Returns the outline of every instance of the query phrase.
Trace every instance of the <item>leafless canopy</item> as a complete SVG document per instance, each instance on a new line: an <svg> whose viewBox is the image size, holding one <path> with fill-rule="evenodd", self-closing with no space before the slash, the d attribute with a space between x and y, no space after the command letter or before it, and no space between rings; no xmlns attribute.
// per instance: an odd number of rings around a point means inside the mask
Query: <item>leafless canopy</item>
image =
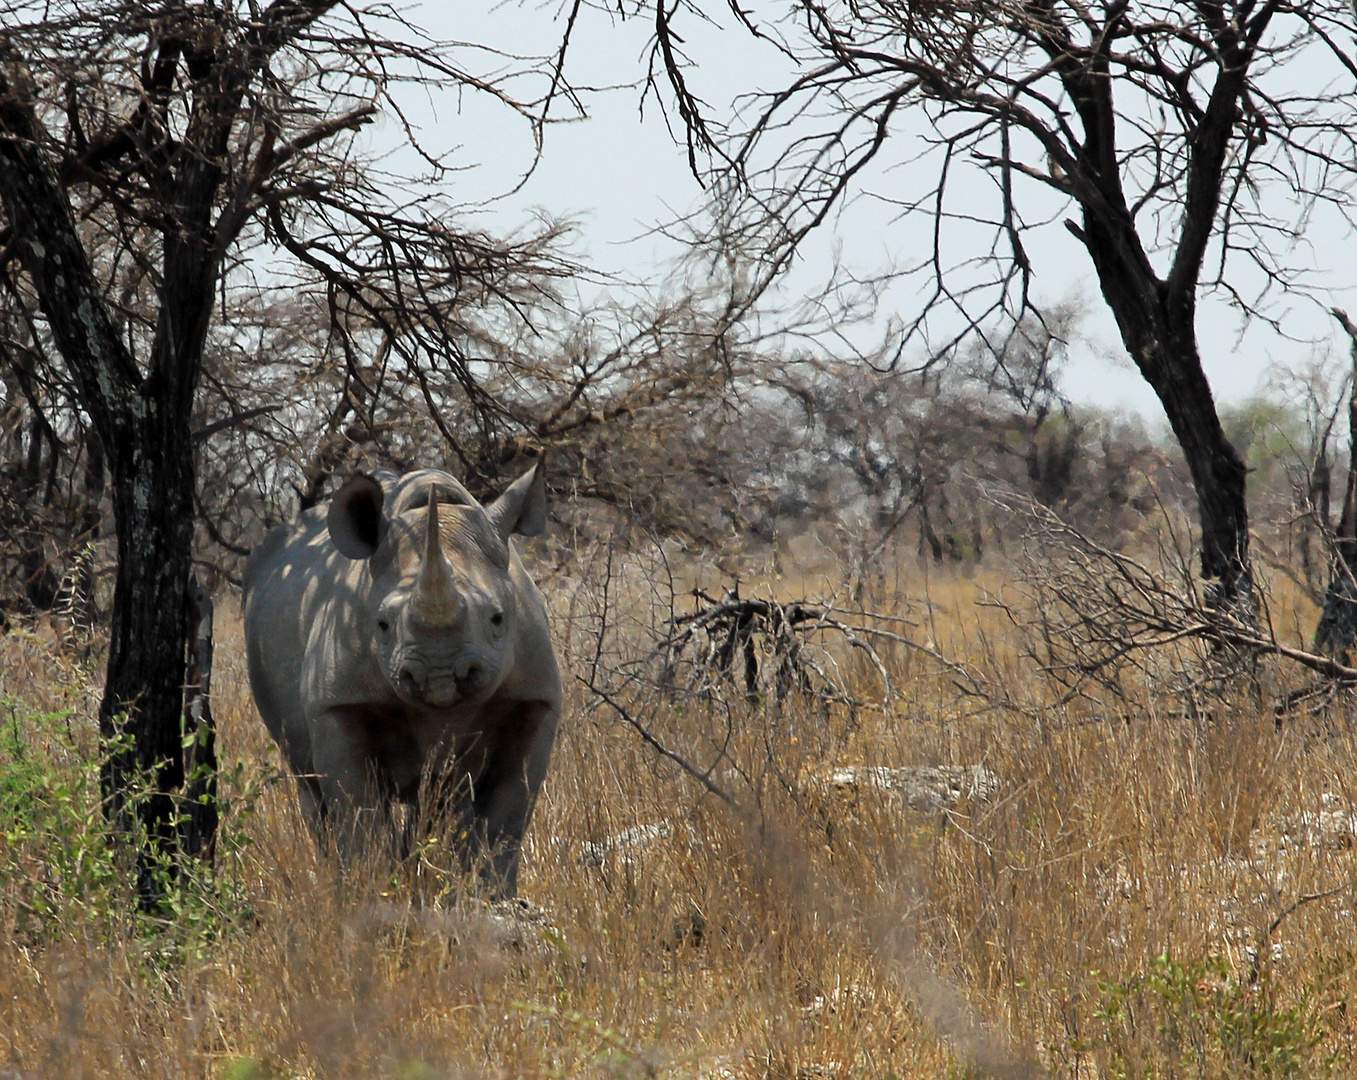
<svg viewBox="0 0 1357 1080"><path fill-rule="evenodd" d="M165 266L154 252L166 229L190 233L206 227L226 306L246 293L278 294L316 287L329 312L328 328L356 383L383 378L383 366L404 366L417 378L430 368L443 368L479 409L495 408L471 367L487 357L487 323L551 300L550 285L569 268L552 250L553 226L505 241L468 225L435 187L459 164L425 148L401 111L401 86L416 83L432 91L488 94L540 136L544 100L551 84L544 60L434 42L385 4L361 9L325 3L158 5L116 4L11 4L6 16L6 55L27 85L62 180L75 198L87 245L98 254L98 277L134 358L151 365L158 311L151 299L164 289ZM378 170L356 132L381 114L404 126L411 138L403 177ZM195 188L192 159L218 153L225 175L214 193Z"/></svg>
<svg viewBox="0 0 1357 1080"><path fill-rule="evenodd" d="M759 27L799 62L799 72L780 89L751 98L750 122L725 139L713 123L691 124L688 132L713 173L744 195L734 228L757 231L773 272L785 265L802 239L855 190L889 145L911 179L929 162L933 180L923 191L876 190L901 209L933 218L932 247L911 269L931 282L906 339L924 332L929 315L970 331L1001 310L1019 317L1030 305L1034 266L1023 243L1026 230L1058 217L1070 199L1092 218L1065 224L1082 241L1095 223L1116 231L1118 257L1160 274L1165 288L1190 302L1198 284L1221 288L1250 315L1264 314L1266 293L1300 284L1293 243L1319 199L1350 215L1356 154L1349 87L1357 69L1350 46L1353 12L1347 3L1071 3L1023 0L924 3L800 0L787 20ZM655 72L666 72L683 116L704 116L704 104L691 93L675 24L699 6L680 0L659 20ZM989 229L989 243L977 242L977 226ZM925 123L909 118L922 105Z"/></svg>

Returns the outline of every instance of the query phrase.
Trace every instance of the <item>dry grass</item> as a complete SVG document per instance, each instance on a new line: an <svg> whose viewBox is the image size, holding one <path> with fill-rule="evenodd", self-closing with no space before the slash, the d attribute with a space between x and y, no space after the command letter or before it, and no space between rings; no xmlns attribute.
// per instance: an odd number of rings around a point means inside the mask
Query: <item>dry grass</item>
<svg viewBox="0 0 1357 1080"><path fill-rule="evenodd" d="M726 748L713 776L740 800L737 813L706 794L571 680L565 724L525 860L521 890L549 919L514 927L455 895L455 881L367 867L341 880L313 849L245 687L237 622L222 618L215 697L230 803L215 883L184 890L180 913L155 923L131 914L92 802L94 675L46 640L12 635L0 645L0 831L0 1077L751 1077L1118 1076L1213 1077L1349 1074L1357 1057L1350 1002L1355 992L1350 724L1331 718L1276 728L1244 688L1191 718L1149 687L1135 709L1039 708L1050 692L1022 656L1022 632L974 601L1003 581L923 573L905 562L868 599L915 621L908 635L985 671L1030 711L984 711L914 650L881 653L897 691L889 708L848 713L794 702L781 712L734 694L681 701L622 687L651 730L704 767ZM548 581L569 679L600 659L610 675L643 645L654 576L615 567L610 603L616 631L600 654L598 565ZM825 783L830 766L983 764L1001 778L997 794L934 812L911 810L889 791ZM589 861L583 845L663 821L669 834ZM834 654L864 698L880 694L880 678L868 662ZM1313 625L1293 597L1273 598L1278 625ZM806 580L786 569L762 588L792 596Z"/></svg>

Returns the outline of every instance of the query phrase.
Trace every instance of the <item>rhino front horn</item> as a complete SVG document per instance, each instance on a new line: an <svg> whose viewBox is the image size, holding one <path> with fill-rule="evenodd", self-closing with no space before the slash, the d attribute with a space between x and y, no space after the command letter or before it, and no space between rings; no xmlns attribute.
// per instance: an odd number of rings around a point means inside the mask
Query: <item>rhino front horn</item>
<svg viewBox="0 0 1357 1080"><path fill-rule="evenodd" d="M426 522L426 535L420 570L415 586L414 604L423 622L442 624L454 621L460 612L461 605L451 566L443 550L441 539L436 488L430 484Z"/></svg>

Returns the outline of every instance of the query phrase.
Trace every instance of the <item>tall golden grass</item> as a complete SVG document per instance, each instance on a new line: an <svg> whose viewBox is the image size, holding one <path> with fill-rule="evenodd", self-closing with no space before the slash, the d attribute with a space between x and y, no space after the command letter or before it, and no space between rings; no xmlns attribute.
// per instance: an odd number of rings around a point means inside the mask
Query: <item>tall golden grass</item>
<svg viewBox="0 0 1357 1080"><path fill-rule="evenodd" d="M894 694L884 706L849 709L790 698L783 707L736 691L678 698L616 683L634 715L736 799L732 810L655 752L579 683L602 663L613 676L649 645L645 629L666 591L644 567L612 566L611 634L600 648L598 562L546 578L567 678L566 718L526 852L520 892L541 914L516 918L487 910L427 852L419 867L361 866L342 876L315 849L248 695L237 619L219 618L215 695L227 805L213 879L184 885L173 909L150 919L129 904L121 854L104 840L97 805L97 666L38 634L11 633L0 646L0 1078L678 1077L753 1078L1004 1076L1195 1077L1347 1075L1357 1061L1351 722L1336 712L1276 727L1268 704L1243 685L1192 711L1150 684L1130 706L1084 700L1056 709L1042 674L1024 659L1022 627L976 601L1002 588L1007 574L938 572L904 559L857 601L912 620L906 636L986 673L1031 709L998 710L959 692L944 669L905 645L880 648ZM869 783L830 783L834 766L983 765L1000 779L994 794L921 811ZM882 700L882 674L858 652L829 645L824 653L863 701ZM809 579L783 564L780 575L744 581L743 594L797 595ZM1284 592L1272 598L1277 625L1314 625L1302 600ZM639 826L664 824L632 847L585 848Z"/></svg>

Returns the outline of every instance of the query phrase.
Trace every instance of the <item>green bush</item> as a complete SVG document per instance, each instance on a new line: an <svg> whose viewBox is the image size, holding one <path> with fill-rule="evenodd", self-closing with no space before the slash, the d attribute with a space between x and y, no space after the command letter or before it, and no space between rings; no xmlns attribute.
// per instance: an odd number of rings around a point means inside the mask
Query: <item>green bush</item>
<svg viewBox="0 0 1357 1080"><path fill-rule="evenodd" d="M1126 1080L1156 1077L1312 1077L1324 1072L1323 1029L1309 994L1302 992L1295 1004L1279 1004L1272 982L1265 975L1254 982L1235 976L1226 960L1216 955L1203 960L1177 960L1163 953L1145 971L1119 983L1099 981L1099 1006L1092 1015L1101 1028L1093 1044L1108 1075Z"/></svg>
<svg viewBox="0 0 1357 1080"><path fill-rule="evenodd" d="M232 805L222 804L223 825L216 868L189 859L175 865L168 856L156 872L162 885L159 904L151 911L138 905L134 887L141 837L114 830L105 815L100 784L102 763L117 748L108 744L98 751L82 748L73 731L70 710L40 712L14 696L0 697L0 707L8 721L0 733L0 887L7 896L19 898L12 925L34 943L91 931L101 937L131 934L143 938L157 963L176 963L188 953L198 953L228 925L250 914L244 887L237 875L218 868L235 866L248 837L240 826L251 816L263 785L277 779L269 772L249 776L238 764L222 780L239 794ZM135 806L150 790L145 786L127 793L131 821L136 821Z"/></svg>

